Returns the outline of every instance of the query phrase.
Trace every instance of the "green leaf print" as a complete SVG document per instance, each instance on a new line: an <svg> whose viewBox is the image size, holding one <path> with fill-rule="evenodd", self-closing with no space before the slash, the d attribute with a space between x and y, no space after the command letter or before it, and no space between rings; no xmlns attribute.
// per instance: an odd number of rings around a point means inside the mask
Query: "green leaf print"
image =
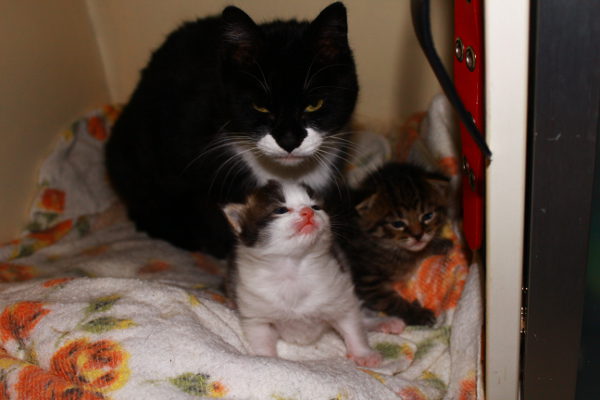
<svg viewBox="0 0 600 400"><path fill-rule="evenodd" d="M188 373L184 373L174 378L170 378L169 382L185 393L197 396L204 396L208 393L209 387L208 378L209 380L209 375L202 374Z"/></svg>
<svg viewBox="0 0 600 400"><path fill-rule="evenodd" d="M402 349L401 346L395 343L387 342L380 342L374 346L377 351L386 359L394 359L399 358L402 353Z"/></svg>
<svg viewBox="0 0 600 400"><path fill-rule="evenodd" d="M87 332L99 334L112 330L117 329L125 329L136 325L132 320L128 319L119 319L112 317L100 317L87 322L81 325L79 328Z"/></svg>
<svg viewBox="0 0 600 400"><path fill-rule="evenodd" d="M421 377L426 382L437 390L442 393L445 393L447 389L447 386L445 382L438 376L430 371L424 371Z"/></svg>
<svg viewBox="0 0 600 400"><path fill-rule="evenodd" d="M31 232L39 232L50 227L53 222L59 217L59 213L53 212L43 212L39 211L34 213L32 221L25 228Z"/></svg>
<svg viewBox="0 0 600 400"><path fill-rule="evenodd" d="M78 218L75 224L75 227L80 237L85 236L91 230L91 226L90 222L88 218L84 216Z"/></svg>
<svg viewBox="0 0 600 400"><path fill-rule="evenodd" d="M438 344L441 344L445 346L449 345L451 326L444 326L434 331L432 335L417 344L417 350L414 357L415 360L418 360L425 356L428 352Z"/></svg>
<svg viewBox="0 0 600 400"><path fill-rule="evenodd" d="M113 306L121 297L121 295L116 294L114 295L106 296L92 300L88 306L85 310L86 313L89 314L97 312L102 312L110 310Z"/></svg>
<svg viewBox="0 0 600 400"><path fill-rule="evenodd" d="M35 253L35 249L34 245L30 244L26 244L28 245L22 245L16 253L14 257L11 258L15 259L29 256Z"/></svg>

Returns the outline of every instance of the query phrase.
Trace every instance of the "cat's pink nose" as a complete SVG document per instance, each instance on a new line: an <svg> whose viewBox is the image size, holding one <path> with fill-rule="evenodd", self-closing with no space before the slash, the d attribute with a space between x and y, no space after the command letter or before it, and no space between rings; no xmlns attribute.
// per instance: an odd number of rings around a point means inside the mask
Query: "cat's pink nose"
<svg viewBox="0 0 600 400"><path fill-rule="evenodd" d="M300 211L300 216L304 219L308 219L310 220L314 216L314 212L312 208L308 207L303 207Z"/></svg>

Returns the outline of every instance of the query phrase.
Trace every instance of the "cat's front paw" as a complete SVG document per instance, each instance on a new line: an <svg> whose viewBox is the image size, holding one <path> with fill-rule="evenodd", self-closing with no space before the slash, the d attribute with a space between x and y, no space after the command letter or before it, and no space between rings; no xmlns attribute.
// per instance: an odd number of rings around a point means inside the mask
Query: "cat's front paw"
<svg viewBox="0 0 600 400"><path fill-rule="evenodd" d="M388 334L400 334L405 330L406 324L402 319L394 317L387 317L382 322L378 323L375 329L376 331Z"/></svg>
<svg viewBox="0 0 600 400"><path fill-rule="evenodd" d="M363 367L368 367L372 368L377 367L381 364L383 360L383 356L379 353L375 351L371 351L365 355L360 355L348 354L347 357L354 361L356 365Z"/></svg>
<svg viewBox="0 0 600 400"><path fill-rule="evenodd" d="M430 245L431 251L434 255L435 254L441 255L446 254L452 249L454 245L452 241L449 239L444 238L442 239L437 239L432 241Z"/></svg>
<svg viewBox="0 0 600 400"><path fill-rule="evenodd" d="M417 304L412 303L416 306L411 311L406 314L403 318L408 325L415 325L432 326L436 323L436 318L434 312Z"/></svg>

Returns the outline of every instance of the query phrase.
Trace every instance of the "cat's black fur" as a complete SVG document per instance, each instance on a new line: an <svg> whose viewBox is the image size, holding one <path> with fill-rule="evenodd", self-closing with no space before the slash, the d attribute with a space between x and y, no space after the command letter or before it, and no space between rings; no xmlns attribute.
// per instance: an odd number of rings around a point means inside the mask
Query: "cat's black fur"
<svg viewBox="0 0 600 400"><path fill-rule="evenodd" d="M225 256L233 244L233 235L220 209L221 205L231 202L242 202L249 191L268 180L245 161L242 152L252 152L270 179L284 179L307 183L321 192L327 192L334 184L342 159L346 128L356 103L358 86L353 56L347 41L346 11L342 3L333 3L312 22L280 21L257 25L239 8L227 7L221 16L201 19L185 24L168 36L163 45L154 52L148 65L142 72L140 82L116 123L106 149L107 166L111 182L126 205L130 216L139 229L187 249L206 251L217 256ZM316 155L307 158L298 165L287 165L275 162L252 146L269 131L280 148L290 152L299 146L307 134L308 127L324 133L325 141ZM305 180L306 175L321 168L325 178L316 183ZM333 155L324 169L322 162L325 152ZM316 105L317 111L306 113L307 107Z"/></svg>

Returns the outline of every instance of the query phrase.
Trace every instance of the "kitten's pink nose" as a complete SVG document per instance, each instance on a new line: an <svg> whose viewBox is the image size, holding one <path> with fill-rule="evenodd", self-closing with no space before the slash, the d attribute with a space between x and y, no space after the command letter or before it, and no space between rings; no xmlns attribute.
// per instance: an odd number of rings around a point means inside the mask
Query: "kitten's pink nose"
<svg viewBox="0 0 600 400"><path fill-rule="evenodd" d="M304 219L306 219L311 220L314 215L314 212L312 208L308 207L303 207L300 211L300 216Z"/></svg>

